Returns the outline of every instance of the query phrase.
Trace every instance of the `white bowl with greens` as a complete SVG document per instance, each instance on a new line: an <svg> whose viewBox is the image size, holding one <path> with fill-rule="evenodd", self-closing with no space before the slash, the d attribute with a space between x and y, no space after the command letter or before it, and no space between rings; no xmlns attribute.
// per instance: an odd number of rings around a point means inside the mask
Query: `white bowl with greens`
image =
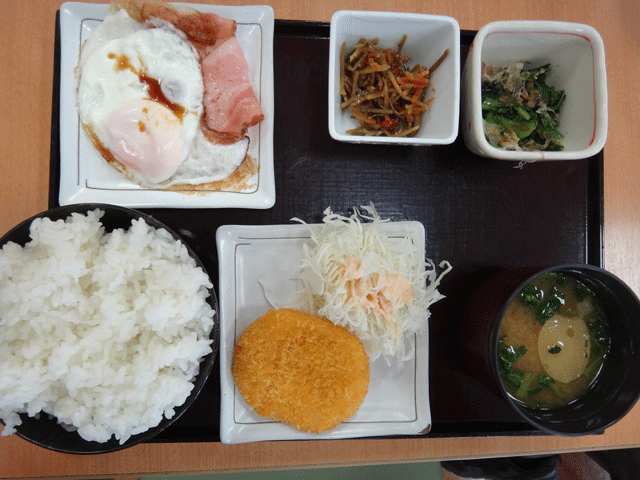
<svg viewBox="0 0 640 480"><path fill-rule="evenodd" d="M549 21L502 21L487 24L478 31L468 55L462 72L462 131L465 143L471 151L484 157L523 162L554 160L584 159L598 154L604 146L607 137L608 115L605 57L603 39L594 28L583 24Z"/></svg>

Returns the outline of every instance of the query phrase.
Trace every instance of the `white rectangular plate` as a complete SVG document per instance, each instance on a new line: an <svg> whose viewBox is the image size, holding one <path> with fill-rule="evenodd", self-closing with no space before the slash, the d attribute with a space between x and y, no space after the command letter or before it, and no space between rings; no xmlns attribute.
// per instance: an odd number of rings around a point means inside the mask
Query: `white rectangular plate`
<svg viewBox="0 0 640 480"><path fill-rule="evenodd" d="M310 434L296 430L282 423L258 416L244 401L236 388L230 371L234 345L246 327L273 307L285 307L296 291L296 282L291 278L300 265L303 244L310 242L309 227L320 229L321 225L292 224L263 226L221 226L216 235L219 263L221 399L221 416L220 429L221 441L228 444L258 441L303 439L330 439L425 433L429 431L431 424L428 384L428 334L416 337L416 356L401 367L388 366L382 357L371 364L369 391L363 403L355 415L334 429L320 434ZM416 222L394 222L381 225L391 237L400 238L408 234L420 251L424 253L425 237L423 224ZM262 285L270 285L268 301Z"/></svg>
<svg viewBox="0 0 640 480"><path fill-rule="evenodd" d="M142 187L129 181L104 160L83 131L76 108L75 83L75 71L82 43L108 14L108 4L63 3L60 9L61 56L60 63L60 182L59 203L63 205L87 202L109 203L129 207L216 208L244 208L267 209L275 204L275 185L273 165L273 138L274 116L273 81L273 52L274 12L270 6L249 6L237 7L196 4L183 4L205 12L211 12L237 21L237 37L249 65L249 75L265 116L262 122L248 130L250 141L249 153L259 163L259 173L254 180L255 188L243 192L223 191L184 193Z"/></svg>

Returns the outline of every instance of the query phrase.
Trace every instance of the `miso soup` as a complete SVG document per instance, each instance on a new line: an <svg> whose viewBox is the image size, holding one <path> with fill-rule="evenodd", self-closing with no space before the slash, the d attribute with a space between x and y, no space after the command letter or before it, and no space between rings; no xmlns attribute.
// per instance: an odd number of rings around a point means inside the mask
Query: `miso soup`
<svg viewBox="0 0 640 480"><path fill-rule="evenodd" d="M518 401L534 408L550 409L569 404L584 394L598 374L606 358L609 345L609 331L607 321L593 291L570 275L550 273L540 277L522 289L505 313L500 328L498 346L498 358L502 380L509 394Z"/></svg>

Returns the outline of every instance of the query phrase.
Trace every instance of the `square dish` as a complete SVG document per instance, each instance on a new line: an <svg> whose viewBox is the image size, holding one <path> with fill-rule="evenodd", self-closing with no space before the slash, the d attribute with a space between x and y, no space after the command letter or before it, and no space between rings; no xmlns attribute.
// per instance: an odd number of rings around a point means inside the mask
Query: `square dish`
<svg viewBox="0 0 640 480"><path fill-rule="evenodd" d="M252 6L236 7L193 4L183 4L205 12L211 12L237 21L236 35L249 65L249 75L265 116L263 122L247 130L250 140L249 153L259 163L259 172L252 180L253 186L243 191L211 191L206 193L191 191L181 193L167 190L143 188L129 181L106 162L95 148L85 133L80 123L75 100L75 71L82 43L107 15L109 6L104 4L74 3L64 3L60 8L61 55L60 62L60 182L59 201L61 205L86 202L101 202L130 207L161 208L250 208L263 209L270 208L275 202L275 184L273 166L273 139L274 117L273 82L273 50L274 12L270 6Z"/></svg>
<svg viewBox="0 0 640 480"><path fill-rule="evenodd" d="M588 158L600 152L606 142L608 126L608 108L605 54L603 40L594 28L583 24L553 21L501 21L487 24L480 29L474 39L462 72L462 134L466 145L473 153L489 158L525 162L545 160L568 160ZM491 144L485 136L485 123L483 115L482 80L482 63L496 67L503 67L518 62L527 62L529 68L536 68L549 64L551 68L548 78L548 84L567 93L558 115L559 132L565 136L562 140L565 149L559 151L518 151L499 148Z"/></svg>
<svg viewBox="0 0 640 480"><path fill-rule="evenodd" d="M248 226L229 225L220 227L216 234L219 263L219 286L221 345L220 351L221 391L220 434L222 442L229 444L259 441L304 439L330 439L427 433L431 427L428 381L428 334L416 337L416 356L404 364L404 368L389 366L382 357L371 364L369 392L355 415L334 429L320 434L310 434L296 430L280 422L258 416L242 399L231 375L231 362L236 341L248 325L272 308L285 307L296 291L296 283L291 278L298 266L304 244L310 242L309 227L318 229L321 225L294 225ZM408 233L420 250L424 251L425 239L424 226L419 222L395 222L380 225L392 236L402 237ZM263 285L277 286L266 293Z"/></svg>
<svg viewBox="0 0 640 480"><path fill-rule="evenodd" d="M445 16L395 12L339 11L333 14L330 26L329 81L329 131L332 138L343 142L411 145L442 145L454 143L458 133L460 94L460 27L454 18ZM376 36L379 40L378 47L395 49L405 33L407 37L402 53L410 56L409 66L419 64L430 68L448 48L449 54L430 78L427 98L434 98L430 110L424 112L420 129L414 137L367 136L351 135L346 132L360 125L348 112L341 109L340 82L340 58L342 45L346 42L347 52L362 38L371 40Z"/></svg>

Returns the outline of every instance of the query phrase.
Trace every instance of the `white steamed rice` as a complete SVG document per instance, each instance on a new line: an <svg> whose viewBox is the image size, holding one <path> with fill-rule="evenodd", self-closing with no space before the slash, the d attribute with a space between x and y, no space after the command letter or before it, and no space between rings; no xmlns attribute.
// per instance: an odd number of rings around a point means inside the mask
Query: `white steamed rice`
<svg viewBox="0 0 640 480"><path fill-rule="evenodd" d="M142 220L134 220L128 232L121 229L105 234L101 223L102 211L94 210L85 215L74 214L65 220L35 219L31 226L31 240L24 248L14 243L5 244L0 253L0 418L6 424L2 435L12 434L21 422L18 412L34 416L42 412L55 416L60 423L77 431L83 439L106 442L114 435L122 444L131 436L145 431L159 424L163 417L172 418L175 408L183 404L192 390L201 358L212 351L209 336L213 326L213 311L207 300L212 286L208 277L189 254L185 246L163 229L155 229Z"/></svg>

